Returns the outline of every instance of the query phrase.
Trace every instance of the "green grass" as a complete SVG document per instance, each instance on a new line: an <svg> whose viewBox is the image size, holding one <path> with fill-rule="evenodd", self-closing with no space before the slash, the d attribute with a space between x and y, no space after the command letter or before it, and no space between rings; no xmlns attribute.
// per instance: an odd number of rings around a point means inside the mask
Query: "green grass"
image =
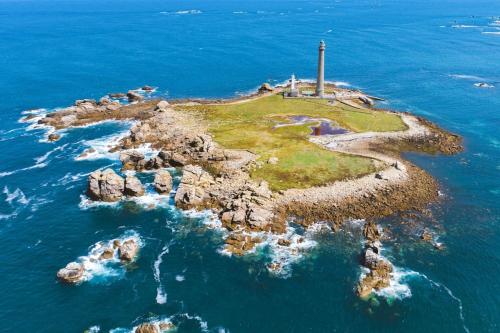
<svg viewBox="0 0 500 333"><path fill-rule="evenodd" d="M273 190L296 188L303 188L328 184L341 179L356 177L375 171L375 167L370 159L330 151L308 141L310 131L310 124L298 126L289 126L273 129L274 124L287 121L290 115L305 115L318 118L325 118L333 120L343 127L355 132L374 131L389 131L404 130L405 126L400 117L383 112L365 109L360 110L341 104L334 106L328 105L326 100L284 99L278 94L244 103L237 104L205 105L187 108L193 110L202 111L209 124L209 130L218 144L231 149L247 149L259 155L259 160L263 162L262 167L252 171L251 176L255 179L268 181ZM276 165L265 163L271 156L278 157L279 161Z"/></svg>

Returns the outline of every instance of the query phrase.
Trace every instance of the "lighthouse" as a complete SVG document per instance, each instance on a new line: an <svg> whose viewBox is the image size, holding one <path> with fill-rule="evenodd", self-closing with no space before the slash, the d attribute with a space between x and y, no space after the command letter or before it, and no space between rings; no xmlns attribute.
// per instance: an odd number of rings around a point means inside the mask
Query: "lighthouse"
<svg viewBox="0 0 500 333"><path fill-rule="evenodd" d="M324 95L324 55L326 46L323 40L320 43L319 47L318 62L318 69L316 87L316 96L320 97L321 99Z"/></svg>

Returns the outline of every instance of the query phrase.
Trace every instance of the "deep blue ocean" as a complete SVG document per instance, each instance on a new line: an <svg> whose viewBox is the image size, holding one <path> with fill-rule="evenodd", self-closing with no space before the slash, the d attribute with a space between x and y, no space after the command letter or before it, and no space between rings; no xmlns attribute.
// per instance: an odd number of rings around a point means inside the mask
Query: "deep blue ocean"
<svg viewBox="0 0 500 333"><path fill-rule="evenodd" d="M126 332L145 320L169 318L184 332L500 332L500 2L476 0L435 1L427 0L255 1L47 0L0 0L0 332ZM168 98L191 97L227 97L250 91L265 81L278 84L294 73L301 78L315 77L318 42L326 41L326 79L340 81L387 100L382 106L423 116L464 137L465 152L451 157L410 154L404 155L439 180L443 199L430 207L424 223L446 247L442 252L418 240L418 232L396 216L377 222L389 227L391 240L384 242L384 253L398 269L399 276L392 289L365 302L353 293L361 270L357 260L362 246L356 222L337 233L318 233L308 236L315 245L290 263L288 276L273 276L265 269L273 248L240 259L219 254L222 241L219 231L207 227L207 214L187 214L175 209L167 199L153 207L148 202L128 203L112 206L88 206L83 197L88 173L104 166L120 169L116 156L103 153L107 144L130 126L111 122L67 131L59 142L44 142L45 131L19 122L24 111L43 108L49 111L72 104L76 99L94 98L147 85L158 87L157 94ZM67 263L87 255L95 243L132 233L140 236L143 245L137 262L126 270L119 267L96 267L94 276L76 287L59 283L54 274ZM87 147L98 148L95 157L83 160L74 159ZM481 81L492 87L476 87Z"/></svg>

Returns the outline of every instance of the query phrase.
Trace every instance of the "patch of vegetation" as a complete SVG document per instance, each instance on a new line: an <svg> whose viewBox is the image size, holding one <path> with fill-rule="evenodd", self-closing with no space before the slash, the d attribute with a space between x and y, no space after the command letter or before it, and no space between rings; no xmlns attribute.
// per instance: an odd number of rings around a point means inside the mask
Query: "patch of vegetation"
<svg viewBox="0 0 500 333"><path fill-rule="evenodd" d="M328 104L327 100L297 99L283 99L281 95L273 95L242 103L192 106L187 109L202 112L209 125L209 130L219 144L229 149L247 149L259 155L262 166L252 171L251 176L255 179L263 179L269 182L271 189L276 190L295 188L304 188L328 184L338 180L359 176L375 171L375 167L371 159L333 152L322 148L308 141L311 131L310 126L314 123L274 128L276 124L289 122L289 116L302 115L333 120L343 127L353 132L376 131L393 131L404 130L406 127L399 116L384 112L365 109L356 109L340 103L334 106ZM266 163L271 156L279 159L277 164Z"/></svg>

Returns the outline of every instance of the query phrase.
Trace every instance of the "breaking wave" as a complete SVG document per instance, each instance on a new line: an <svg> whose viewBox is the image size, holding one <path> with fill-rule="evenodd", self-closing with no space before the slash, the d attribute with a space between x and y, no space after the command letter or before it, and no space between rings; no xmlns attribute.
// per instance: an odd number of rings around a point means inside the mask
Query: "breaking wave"
<svg viewBox="0 0 500 333"><path fill-rule="evenodd" d="M243 231L242 235L263 240L255 246L252 250L245 252L245 255L252 254L263 258L266 262L266 266L270 274L282 278L289 278L292 274L292 266L302 260L306 252L317 246L317 242L313 238L317 232L325 230L320 226L315 226L306 230L303 234L298 233L297 228L288 225L285 233L280 235L269 232L251 232ZM221 255L232 256L232 253L227 250L223 247L218 250ZM224 234L226 238L228 234L224 228L218 227Z"/></svg>
<svg viewBox="0 0 500 333"><path fill-rule="evenodd" d="M116 250L112 258L108 259L101 259L100 257L105 250L113 247L113 240L101 241L93 245L86 256L82 256L78 258L78 261L84 265L84 276L82 281L89 281L94 280L97 282L105 281L111 278L122 278L125 273L125 269L121 264ZM121 237L115 238L123 242L132 239L137 242L137 243L141 249L145 245L138 233L133 230L128 230Z"/></svg>
<svg viewBox="0 0 500 333"><path fill-rule="evenodd" d="M158 304L165 304L167 301L167 294L165 291L161 281L160 274L160 265L162 264L163 260L163 256L169 252L169 247L170 247L172 243L169 243L163 247L156 260L154 263L154 277L156 281L158 284L157 290L156 301Z"/></svg>
<svg viewBox="0 0 500 333"><path fill-rule="evenodd" d="M456 79L460 79L476 81L488 81L488 79L481 77L473 75L459 74L450 74L449 76Z"/></svg>

